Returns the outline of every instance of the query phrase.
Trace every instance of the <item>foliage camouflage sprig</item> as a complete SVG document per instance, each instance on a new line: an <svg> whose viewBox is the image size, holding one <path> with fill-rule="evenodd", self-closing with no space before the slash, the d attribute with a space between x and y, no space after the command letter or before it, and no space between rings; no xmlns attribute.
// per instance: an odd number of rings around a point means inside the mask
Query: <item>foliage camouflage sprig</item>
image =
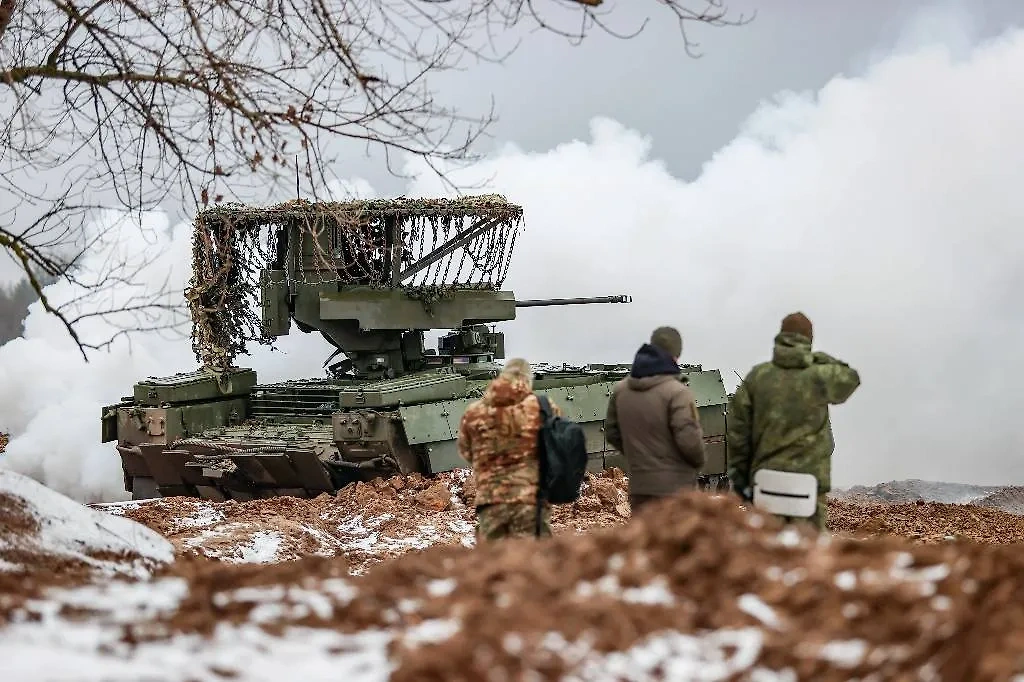
<svg viewBox="0 0 1024 682"><path fill-rule="evenodd" d="M344 286L391 287L392 265L388 244L391 225L395 223L401 236L402 268L415 263L468 225L485 223L482 231L467 244L412 275L400 287L409 296L420 299L428 309L455 288L499 288L504 281L523 213L522 208L495 194L459 198L383 199L312 203L298 199L265 208L223 203L200 212L195 219L193 241L193 273L186 294L193 322L192 348L202 365L219 372L229 369L238 354L245 354L247 341L271 344L259 314L260 272L271 265L277 250L275 227L282 227L302 241L289 247L302 256L296 270L287 265L288 277L309 284L337 283Z"/></svg>

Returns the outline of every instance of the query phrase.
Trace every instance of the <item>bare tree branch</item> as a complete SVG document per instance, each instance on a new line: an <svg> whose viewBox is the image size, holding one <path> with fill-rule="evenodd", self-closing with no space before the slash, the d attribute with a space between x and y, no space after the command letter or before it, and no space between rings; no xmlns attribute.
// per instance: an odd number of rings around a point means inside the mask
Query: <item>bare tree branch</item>
<svg viewBox="0 0 1024 682"><path fill-rule="evenodd" d="M213 203L268 197L302 177L316 199L330 175L333 142L352 139L383 150L388 169L395 151L421 158L444 180L443 166L476 160L475 145L494 120L494 110L474 116L437 101L429 76L459 68L465 58L499 62L511 52L497 49L495 37L525 23L578 43L594 28L622 38L638 34L647 22L626 33L611 29L604 18L612 12L599 0L0 0L0 245L24 272L45 309L59 318L87 360L86 350L110 346L81 337L79 325L130 317L135 330L178 325L179 311L166 296L182 292L137 292L138 262L104 262L104 274L82 275L83 257L101 243L83 234L83 226L99 209L117 209L137 217L169 200L195 208ZM687 53L695 54L684 24L740 25L747 19L729 20L719 0L667 0L653 0L678 20ZM132 295L109 297L110 310L84 313L49 300L38 277L62 279L102 301L116 286Z"/></svg>

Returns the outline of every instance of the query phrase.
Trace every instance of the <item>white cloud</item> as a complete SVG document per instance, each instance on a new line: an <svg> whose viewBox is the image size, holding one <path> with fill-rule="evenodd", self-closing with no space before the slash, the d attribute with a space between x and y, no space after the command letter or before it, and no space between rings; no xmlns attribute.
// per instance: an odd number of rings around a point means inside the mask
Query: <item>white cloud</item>
<svg viewBox="0 0 1024 682"><path fill-rule="evenodd" d="M836 486L913 476L989 484L1024 479L1024 439L1015 427L1017 377L1024 368L1022 312L1016 301L1024 279L1023 183L1024 136L1017 119L1024 102L1019 65L1024 58L1024 34L1016 30L957 59L942 44L903 52L875 66L861 79L836 78L815 94L787 94L757 110L734 141L718 152L691 185L675 179L646 155L652 143L606 119L593 122L591 142L571 142L544 154L524 155L511 148L472 176L495 178L490 186L524 205L528 224L510 271L509 285L522 297L632 293L633 305L527 310L506 328L508 352L539 360L627 360L650 329L664 323L679 325L685 336L685 360L723 369L730 386L756 362L767 359L780 318L801 309L816 323L816 346L848 360L862 372L863 386L847 405L833 410L838 445L833 474ZM441 187L424 179L413 194L439 192Z"/></svg>
<svg viewBox="0 0 1024 682"><path fill-rule="evenodd" d="M730 388L751 365L768 358L780 318L801 309L815 322L817 347L846 359L862 372L863 385L847 405L833 410L838 449L833 471L835 485L910 477L989 483L1024 479L1024 440L1015 427L1017 378L1024 370L1024 315L1016 301L1023 284L1024 136L1018 121L1024 102L1019 65L1024 59L1024 34L1016 30L955 60L945 46L920 47L878 63L860 79L836 78L816 94L787 94L757 110L738 137L709 160L694 183L682 183L648 155L657 143L604 118L593 121L590 140L575 140L542 154L525 154L510 146L461 179L490 179L488 191L499 191L526 208L527 231L519 239L507 285L522 298L629 293L632 305L521 310L517 321L504 325L508 353L544 361L627 361L652 328L665 323L680 326L685 338L684 360L722 369ZM194 367L188 341L145 338L83 366L59 328L36 308L28 320L26 337L0 347L0 426L14 431L7 464L81 499L122 497L119 461L111 445L99 441L99 407L129 392L135 379ZM329 349L317 336L294 333L280 345L295 352L286 356L257 352L251 361L263 380L318 374ZM189 226L182 223L159 249L182 288L188 275ZM447 193L426 172L405 195ZM372 195L372 188L357 180L359 194Z"/></svg>

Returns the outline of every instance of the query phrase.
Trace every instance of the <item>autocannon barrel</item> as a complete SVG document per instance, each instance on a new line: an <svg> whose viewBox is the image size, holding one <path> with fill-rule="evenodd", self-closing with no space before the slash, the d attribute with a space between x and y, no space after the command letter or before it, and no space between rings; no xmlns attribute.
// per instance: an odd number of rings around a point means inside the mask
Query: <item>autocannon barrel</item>
<svg viewBox="0 0 1024 682"><path fill-rule="evenodd" d="M516 301L515 305L517 308L524 307L558 306L567 305L601 303L630 303L632 300L631 296L625 295L618 295L614 296L570 298L544 299L537 299Z"/></svg>

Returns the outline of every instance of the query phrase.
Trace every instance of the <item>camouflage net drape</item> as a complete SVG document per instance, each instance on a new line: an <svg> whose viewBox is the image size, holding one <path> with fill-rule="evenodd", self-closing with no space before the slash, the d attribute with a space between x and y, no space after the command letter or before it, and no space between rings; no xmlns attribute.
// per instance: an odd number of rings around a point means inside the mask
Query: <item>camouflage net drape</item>
<svg viewBox="0 0 1024 682"><path fill-rule="evenodd" d="M499 289L504 281L522 220L522 208L497 195L483 195L456 199L396 199L325 203L293 201L269 207L221 205L199 212L194 224L193 273L186 295L193 320L192 346L198 360L206 367L219 371L232 367L235 356L246 353L247 341L269 344L259 312L261 271L273 264L278 256L278 230L285 227L289 260L284 266L288 283L358 285L387 289L393 285L392 230L398 228L402 271L468 229L476 235L465 244L398 282L398 286L428 306L451 290L471 288Z"/></svg>

